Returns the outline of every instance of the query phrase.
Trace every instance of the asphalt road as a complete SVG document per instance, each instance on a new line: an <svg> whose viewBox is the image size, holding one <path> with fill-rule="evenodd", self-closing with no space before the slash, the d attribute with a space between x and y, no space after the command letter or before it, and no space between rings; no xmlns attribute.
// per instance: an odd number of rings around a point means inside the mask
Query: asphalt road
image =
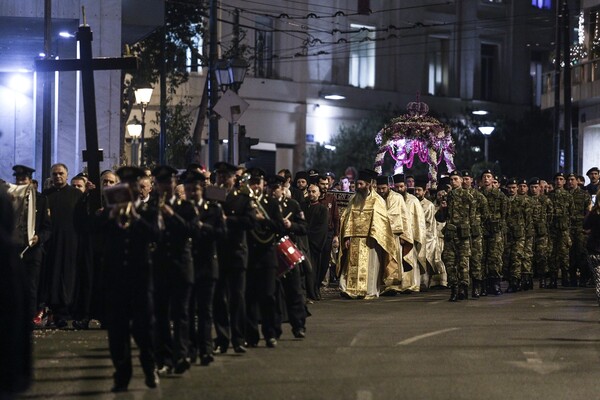
<svg viewBox="0 0 600 400"><path fill-rule="evenodd" d="M364 301L343 300L330 292L326 299L311 305L306 340L294 339L287 326L276 350L261 346L243 355L231 353L220 355L210 367L195 366L183 375L162 378L160 388L152 390L146 388L137 361L129 392L117 395L110 393L112 368L107 349L106 331L100 330L78 331L35 331L36 379L32 388L23 398L69 399L73 398L164 399L351 399L355 400L396 399L600 399L600 310L592 288L578 289L563 288L556 290L537 290L453 303L447 301L448 291L436 291Z"/></svg>

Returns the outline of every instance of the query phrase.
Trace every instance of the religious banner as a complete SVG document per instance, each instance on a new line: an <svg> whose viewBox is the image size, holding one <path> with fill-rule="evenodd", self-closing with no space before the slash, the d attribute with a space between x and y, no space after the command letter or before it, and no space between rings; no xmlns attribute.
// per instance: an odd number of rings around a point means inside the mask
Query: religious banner
<svg viewBox="0 0 600 400"><path fill-rule="evenodd" d="M337 203L338 207L340 210L340 214L348 205L348 203L354 192L348 192L332 190L329 190L328 193L333 193L336 198Z"/></svg>

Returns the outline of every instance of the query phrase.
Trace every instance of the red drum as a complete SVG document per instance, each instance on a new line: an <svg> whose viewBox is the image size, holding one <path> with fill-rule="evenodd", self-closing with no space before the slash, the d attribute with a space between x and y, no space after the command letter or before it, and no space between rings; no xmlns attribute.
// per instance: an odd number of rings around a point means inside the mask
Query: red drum
<svg viewBox="0 0 600 400"><path fill-rule="evenodd" d="M278 261L278 275L281 276L293 269L296 265L302 262L305 258L302 253L291 240L288 236L283 236L279 241L276 246L277 247Z"/></svg>

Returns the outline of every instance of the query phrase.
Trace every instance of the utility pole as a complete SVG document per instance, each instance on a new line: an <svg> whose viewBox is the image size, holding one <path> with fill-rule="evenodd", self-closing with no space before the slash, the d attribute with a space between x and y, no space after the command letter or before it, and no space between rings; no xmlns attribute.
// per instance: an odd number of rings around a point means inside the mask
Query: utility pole
<svg viewBox="0 0 600 400"><path fill-rule="evenodd" d="M42 72L43 79L42 100L42 175L38 178L42 184L45 179L50 176L52 140L52 126L51 121L52 109L52 84L53 72ZM51 0L44 0L44 59L50 59L51 53L52 30L51 15L52 4Z"/></svg>
<svg viewBox="0 0 600 400"><path fill-rule="evenodd" d="M568 0L564 0L562 5L563 33L564 37L563 44L564 74L564 114L565 150L565 171L569 173L573 172L573 150L571 112L572 114L571 87L571 64L570 47L571 43L570 36L570 20Z"/></svg>
<svg viewBox="0 0 600 400"><path fill-rule="evenodd" d="M208 85L209 101L208 105L209 115L209 155L207 164L210 169L218 160L219 144L218 117L213 109L218 100L218 90L216 76L217 53L217 0L210 0L209 13L209 60Z"/></svg>
<svg viewBox="0 0 600 400"><path fill-rule="evenodd" d="M228 162L232 164L236 165L240 162L236 158L236 148L238 140L237 123L229 123L228 128ZM239 21L239 9L236 8L234 12L233 37L233 50L232 59L237 59L239 55L239 36L240 32ZM230 90L234 90L236 94L238 90L237 85L233 84Z"/></svg>
<svg viewBox="0 0 600 400"><path fill-rule="evenodd" d="M553 148L553 173L560 170L560 139L561 135L560 128L560 91L561 69L561 38L562 26L561 5L556 3L556 15L555 38L555 52L554 75L554 80L553 84L554 88L554 125Z"/></svg>
<svg viewBox="0 0 600 400"><path fill-rule="evenodd" d="M166 8L167 6L165 1L164 8L163 27L161 41L161 49L160 54L161 58L160 63L160 80L159 84L160 88L160 122L159 145L159 165L163 165L167 163L166 156L166 141L167 129L166 125L167 115L167 88L166 77L167 75L166 60L167 25L166 20L167 12Z"/></svg>

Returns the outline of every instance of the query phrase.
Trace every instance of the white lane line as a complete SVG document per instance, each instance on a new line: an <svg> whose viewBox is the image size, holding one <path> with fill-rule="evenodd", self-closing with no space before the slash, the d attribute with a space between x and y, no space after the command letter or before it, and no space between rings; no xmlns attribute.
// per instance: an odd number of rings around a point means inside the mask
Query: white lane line
<svg viewBox="0 0 600 400"><path fill-rule="evenodd" d="M460 329L455 327L453 328L449 328L437 331L435 331L416 336L406 339L397 343L396 346L405 345L411 344L422 339L442 334L448 332L454 331Z"/></svg>

